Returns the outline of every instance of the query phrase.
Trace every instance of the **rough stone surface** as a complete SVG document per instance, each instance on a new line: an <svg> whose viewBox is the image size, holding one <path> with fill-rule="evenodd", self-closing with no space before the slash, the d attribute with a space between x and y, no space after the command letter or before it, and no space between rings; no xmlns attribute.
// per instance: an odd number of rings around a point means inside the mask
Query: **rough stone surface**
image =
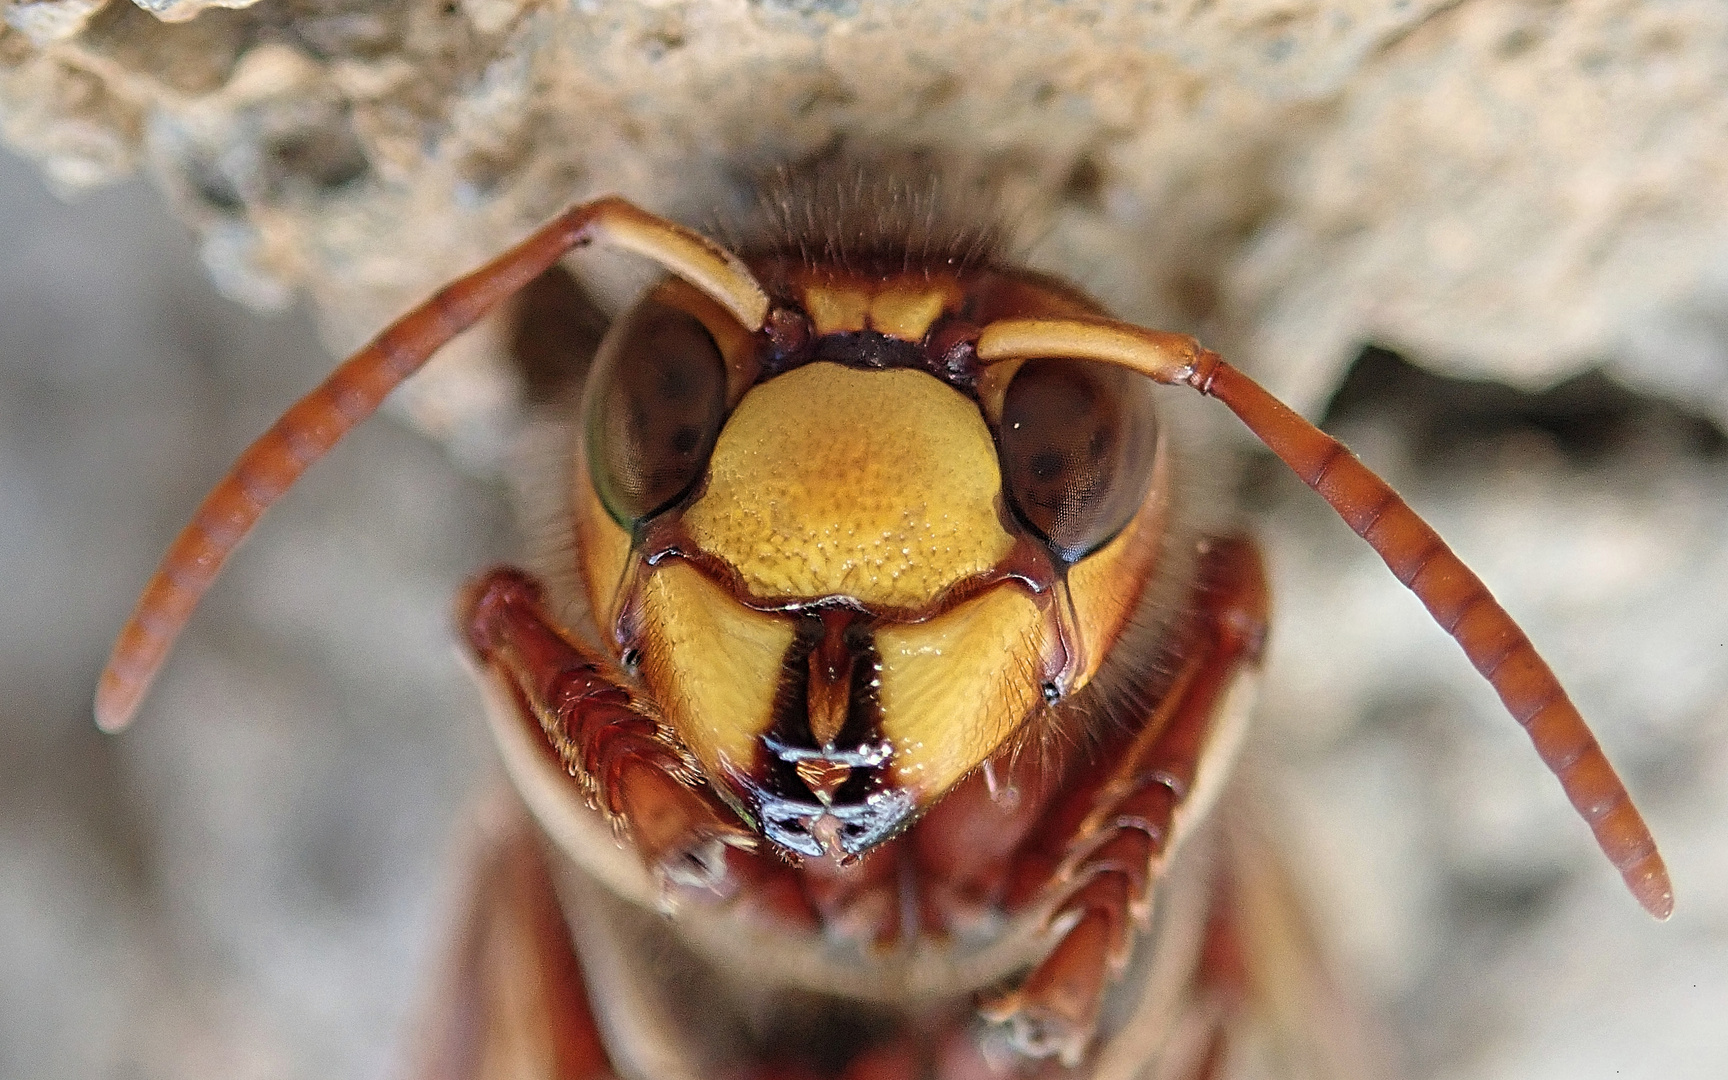
<svg viewBox="0 0 1728 1080"><path fill-rule="evenodd" d="M330 344L346 349L406 304L576 198L617 190L653 208L702 220L737 198L740 175L845 142L930 149L961 170L991 176L1031 257L1095 287L1128 316L1205 331L1303 407L1317 407L1362 343L1394 345L1426 364L1536 387L1605 362L1627 383L1728 417L1728 362L1717 332L1728 306L1728 10L1716 2L1372 0L1042 4L1019 0L936 3L793 0L549 4L518 0L272 1L188 19L206 0L7 0L0 46L0 133L66 189L100 184L141 166L172 193L221 289L257 308L280 308L299 291L312 296Z"/></svg>
<svg viewBox="0 0 1728 1080"><path fill-rule="evenodd" d="M1373 389L1340 430L1454 541L1552 657L1650 816L1678 881L1676 919L1651 925L1624 895L1511 722L1421 610L1313 497L1274 471L1253 477L1243 499L1270 551L1278 611L1257 749L1276 779L1278 826L1350 971L1419 1078L1719 1077L1728 1073L1728 605L1728 454L1698 416L1728 420L1728 13L1718 3L1202 2L1139 5L762 0L756 3L280 2L196 14L201 2L0 1L0 135L67 193L142 172L165 191L219 287L256 309L309 308L337 351L572 199L612 189L700 224L737 206L743 175L844 141L933 148L961 175L989 178L1028 257L1092 288L1128 315L1205 334L1315 413L1366 341L1392 346L1427 369L1534 389L1598 366L1637 394L1601 382L1554 399L1444 380ZM88 688L136 586L202 491L238 449L326 367L304 313L266 326L209 297L187 247L136 184L57 207L10 161L0 162L0 908L0 983L0 1077L379 1075L434 935L453 818L488 768L476 708L445 640L445 608L463 574L508 551L501 498L389 424L361 431L268 520L195 623L136 732L103 741L88 726ZM506 460L518 389L482 333L442 358L399 407L463 463L491 468ZM616 259L582 261L604 283L630 280Z"/></svg>

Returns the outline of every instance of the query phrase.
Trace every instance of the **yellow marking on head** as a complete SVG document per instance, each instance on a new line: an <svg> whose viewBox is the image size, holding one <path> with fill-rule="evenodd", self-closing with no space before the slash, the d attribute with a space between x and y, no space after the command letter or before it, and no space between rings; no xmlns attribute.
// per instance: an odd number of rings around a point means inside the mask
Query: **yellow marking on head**
<svg viewBox="0 0 1728 1080"><path fill-rule="evenodd" d="M893 280L878 291L871 301L868 313L869 328L890 336L913 342L921 341L931 326L947 307L959 304L960 294L957 285L950 279L927 280L919 277Z"/></svg>
<svg viewBox="0 0 1728 1080"><path fill-rule="evenodd" d="M771 379L748 392L722 430L711 459L707 487L685 513L682 523L702 550L731 564L753 596L766 601L845 596L867 605L920 608L956 581L997 567L1015 543L998 519L999 468L992 440L975 405L931 375L912 370L862 371L819 362Z"/></svg>
<svg viewBox="0 0 1728 1080"><path fill-rule="evenodd" d="M942 793L991 754L1017 730L1042 697L1038 666L1045 620L1036 603L1018 586L1003 583L924 623L884 625L874 636L880 663L878 698L884 734L893 747L892 765L898 782L928 798Z"/></svg>
<svg viewBox="0 0 1728 1080"><path fill-rule="evenodd" d="M764 614L740 605L727 591L684 562L669 559L649 573L643 592L642 676L666 717L711 778L723 777L726 764L747 769L755 757L758 738L770 725L784 658L795 637L791 618Z"/></svg>
<svg viewBox="0 0 1728 1080"><path fill-rule="evenodd" d="M867 328L872 291L862 283L823 281L809 283L804 292L803 305L812 322L815 335L819 337L834 333L859 331Z"/></svg>
<svg viewBox="0 0 1728 1080"><path fill-rule="evenodd" d="M813 324L815 335L871 330L909 342L920 342L943 310L958 307L964 296L956 279L919 272L882 279L866 278L840 274L811 274L802 280L802 303Z"/></svg>

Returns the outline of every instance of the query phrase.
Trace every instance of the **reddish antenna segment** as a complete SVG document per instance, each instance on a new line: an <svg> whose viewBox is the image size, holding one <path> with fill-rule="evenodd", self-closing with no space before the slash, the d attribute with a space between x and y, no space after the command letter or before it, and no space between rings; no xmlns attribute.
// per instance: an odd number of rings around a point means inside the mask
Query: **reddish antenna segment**
<svg viewBox="0 0 1728 1080"><path fill-rule="evenodd" d="M128 725L178 634L232 552L271 504L353 427L373 414L392 390L456 336L572 250L597 241L651 258L716 299L752 330L762 327L768 305L766 294L739 259L700 235L647 213L614 196L571 207L504 254L443 289L393 323L296 404L246 450L206 498L165 555L116 642L97 689L94 714L99 727L112 733Z"/></svg>
<svg viewBox="0 0 1728 1080"><path fill-rule="evenodd" d="M1419 598L1439 625L1456 640L1520 725L1639 903L1656 919L1667 919L1673 910L1672 885L1651 833L1579 711L1531 642L1483 583L1393 489L1348 450L1190 336L1147 330L1108 319L1002 319L985 327L975 347L982 362L1056 355L1105 362L1136 370L1164 384L1185 385L1222 402L1380 555L1394 575Z"/></svg>

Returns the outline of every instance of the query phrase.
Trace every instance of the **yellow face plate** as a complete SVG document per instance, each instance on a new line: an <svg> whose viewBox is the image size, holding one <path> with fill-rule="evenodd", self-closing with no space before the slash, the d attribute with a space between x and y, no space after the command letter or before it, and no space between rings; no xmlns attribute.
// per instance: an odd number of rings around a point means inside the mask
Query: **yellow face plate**
<svg viewBox="0 0 1728 1080"><path fill-rule="evenodd" d="M744 608L698 570L679 560L670 560L650 573L642 597L643 628L641 674L667 718L712 778L726 775L727 767L746 769L753 763L757 737L770 726L784 658L794 639L793 620Z"/></svg>
<svg viewBox="0 0 1728 1080"><path fill-rule="evenodd" d="M998 517L999 467L993 443L975 404L927 373L909 370L863 371L817 362L753 387L734 411L714 448L706 490L684 513L683 525L697 546L735 568L752 598L772 602L842 596L876 608L923 608L953 583L996 567L1014 546Z"/></svg>
<svg viewBox="0 0 1728 1080"><path fill-rule="evenodd" d="M1042 696L1037 668L1046 622L1034 601L1018 586L1004 583L960 604L955 609L927 622L883 626L874 637L881 664L878 691L884 734L893 748L892 766L899 784L927 797L940 794L986 758L1017 729Z"/></svg>

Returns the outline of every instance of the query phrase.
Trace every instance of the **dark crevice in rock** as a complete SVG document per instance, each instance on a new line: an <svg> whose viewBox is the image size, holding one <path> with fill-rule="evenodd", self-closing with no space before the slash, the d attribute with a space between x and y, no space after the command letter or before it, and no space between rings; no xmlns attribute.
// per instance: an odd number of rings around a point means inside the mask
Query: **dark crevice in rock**
<svg viewBox="0 0 1728 1080"><path fill-rule="evenodd" d="M1363 350L1326 409L1320 426L1334 432L1362 423L1396 421L1415 461L1425 466L1442 466L1467 453L1521 432L1541 433L1567 459L1582 465L1596 465L1633 445L1659 435L1698 457L1728 456L1728 434L1707 418L1659 398L1634 392L1599 371L1587 372L1540 391L1526 391L1492 381L1447 377L1421 369L1389 349L1371 346Z"/></svg>

